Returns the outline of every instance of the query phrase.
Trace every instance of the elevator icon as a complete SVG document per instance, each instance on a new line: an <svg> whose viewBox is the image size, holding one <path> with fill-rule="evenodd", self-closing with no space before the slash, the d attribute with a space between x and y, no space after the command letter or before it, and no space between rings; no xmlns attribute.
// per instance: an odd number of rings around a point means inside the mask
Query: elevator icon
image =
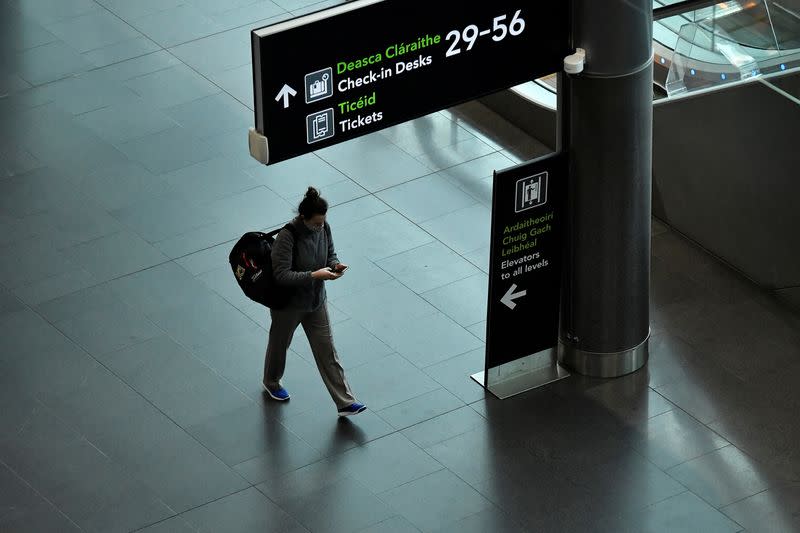
<svg viewBox="0 0 800 533"><path fill-rule="evenodd" d="M518 180L516 184L515 211L516 213L546 204L547 198L548 172L541 173Z"/></svg>

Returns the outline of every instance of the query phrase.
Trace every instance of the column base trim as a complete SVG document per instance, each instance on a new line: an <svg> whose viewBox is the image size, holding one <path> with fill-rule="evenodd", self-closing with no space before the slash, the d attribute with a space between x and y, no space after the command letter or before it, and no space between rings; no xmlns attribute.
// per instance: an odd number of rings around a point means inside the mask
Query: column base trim
<svg viewBox="0 0 800 533"><path fill-rule="evenodd" d="M650 331L648 335L639 345L624 351L608 353L591 352L578 349L573 344L560 339L558 349L558 362L571 371L580 374L593 377L609 378L618 377L637 371L647 363L649 356L649 345Z"/></svg>

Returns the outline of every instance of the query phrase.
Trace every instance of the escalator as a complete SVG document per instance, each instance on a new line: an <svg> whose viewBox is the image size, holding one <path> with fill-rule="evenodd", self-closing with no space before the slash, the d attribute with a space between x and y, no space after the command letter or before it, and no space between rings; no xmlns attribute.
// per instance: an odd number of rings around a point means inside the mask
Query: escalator
<svg viewBox="0 0 800 533"><path fill-rule="evenodd" d="M800 67L800 16L785 3L796 2L800 8L800 0L771 0L724 2L677 14L668 9L662 19L658 13L663 12L665 0L655 0L653 37L654 61L654 83L669 96L684 92L725 85L750 78L788 71Z"/></svg>

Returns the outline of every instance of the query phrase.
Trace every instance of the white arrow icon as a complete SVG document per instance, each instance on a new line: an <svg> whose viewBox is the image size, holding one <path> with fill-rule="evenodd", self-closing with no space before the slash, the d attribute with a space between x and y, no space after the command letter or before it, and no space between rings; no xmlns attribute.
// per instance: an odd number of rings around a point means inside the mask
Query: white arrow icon
<svg viewBox="0 0 800 533"><path fill-rule="evenodd" d="M288 84L284 84L284 85L276 97L274 101L279 101L282 97L283 101L283 107L288 109L289 105L289 96L294 97L298 92L292 88Z"/></svg>
<svg viewBox="0 0 800 533"><path fill-rule="evenodd" d="M526 295L526 290L515 293L514 292L517 287L516 283L511 285L511 286L505 294L501 299L501 302L513 310L516 306L515 299Z"/></svg>

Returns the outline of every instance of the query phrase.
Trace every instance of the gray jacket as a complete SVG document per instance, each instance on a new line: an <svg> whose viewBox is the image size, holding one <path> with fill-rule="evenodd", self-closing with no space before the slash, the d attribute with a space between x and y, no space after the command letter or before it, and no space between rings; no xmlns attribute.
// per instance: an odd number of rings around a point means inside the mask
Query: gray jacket
<svg viewBox="0 0 800 533"><path fill-rule="evenodd" d="M271 255L275 279L278 284L292 286L294 290L286 309L310 312L315 310L326 301L324 281L313 279L311 273L321 268L332 266L339 263L327 221L324 229L319 231L311 231L300 218L296 217L290 222L296 230L297 238L288 230L284 228L277 234Z"/></svg>

